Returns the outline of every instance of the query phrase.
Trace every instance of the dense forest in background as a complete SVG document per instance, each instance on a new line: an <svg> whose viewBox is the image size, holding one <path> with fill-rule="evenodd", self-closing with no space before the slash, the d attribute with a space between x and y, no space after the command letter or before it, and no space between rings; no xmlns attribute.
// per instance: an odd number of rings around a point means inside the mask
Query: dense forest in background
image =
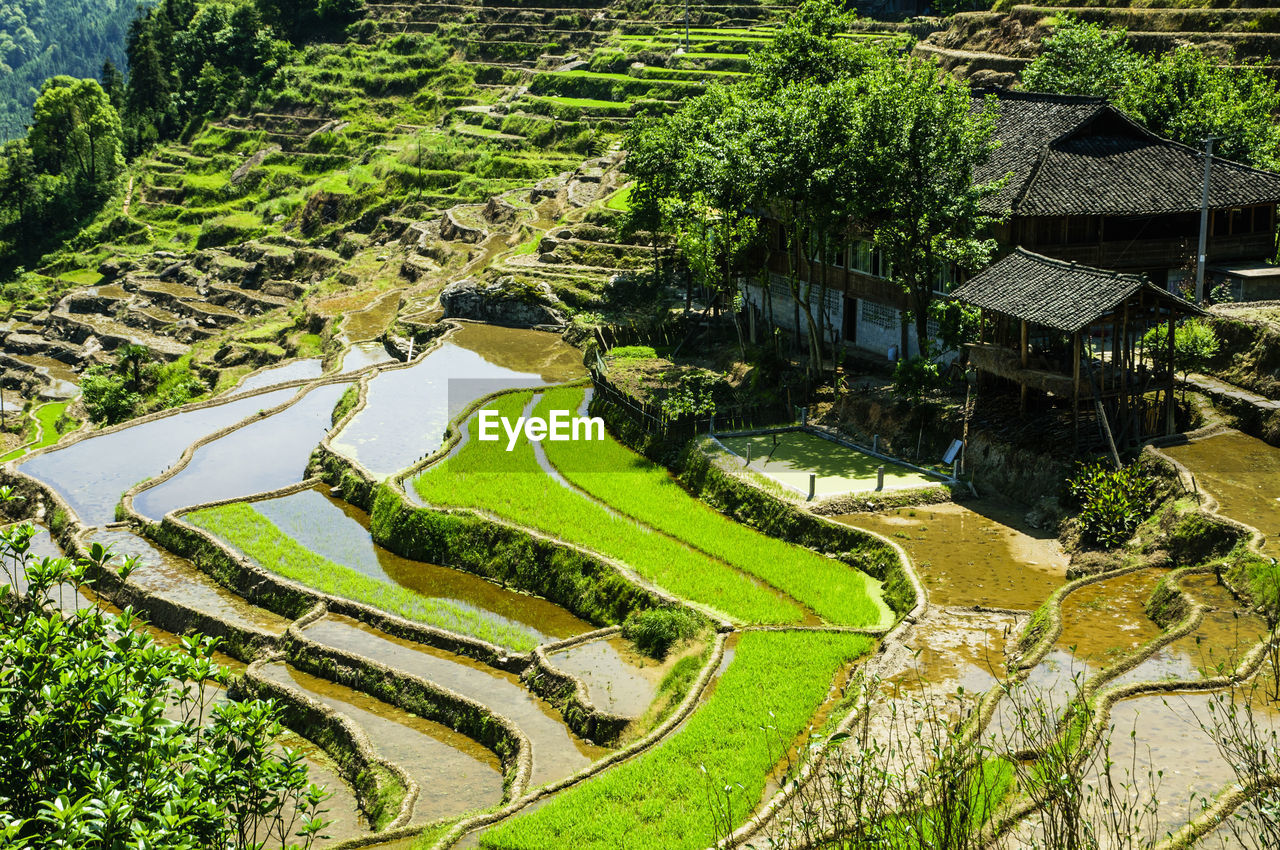
<svg viewBox="0 0 1280 850"><path fill-rule="evenodd" d="M62 74L79 78L98 77L105 60L123 68L128 32L139 6L149 5L149 0L0 0L0 141L21 136L30 122L32 108L42 84L47 78Z"/></svg>

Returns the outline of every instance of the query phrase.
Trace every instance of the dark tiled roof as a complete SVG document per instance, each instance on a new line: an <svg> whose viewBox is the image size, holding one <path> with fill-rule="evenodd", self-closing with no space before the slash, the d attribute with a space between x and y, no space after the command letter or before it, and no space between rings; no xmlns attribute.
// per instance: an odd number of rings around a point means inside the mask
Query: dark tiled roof
<svg viewBox="0 0 1280 850"><path fill-rule="evenodd" d="M1020 197L1042 154L1049 144L1104 108L1106 104L1099 98L1033 94L1003 90L974 90L974 110L981 109L988 93L996 96L997 121L994 135L1001 143L987 164L976 172L973 178L979 182L990 182L1011 173L1011 177L1001 191L987 199L985 205L991 213L1012 210L1015 199Z"/></svg>
<svg viewBox="0 0 1280 850"><path fill-rule="evenodd" d="M1088 326L1142 288L1184 312L1201 313L1194 305L1148 282L1145 277L1114 272L1045 257L1019 247L956 290L952 295L959 301L1039 325L1067 332L1074 332Z"/></svg>
<svg viewBox="0 0 1280 850"><path fill-rule="evenodd" d="M995 134L1003 145L975 178L986 182L1012 172L1008 186L987 201L988 211L1030 216L1092 215L1143 215L1199 211L1201 202L1203 161L1196 150L1152 134L1100 99L998 91L999 115ZM1217 208L1280 202L1280 175L1215 157L1211 174L1210 207Z"/></svg>

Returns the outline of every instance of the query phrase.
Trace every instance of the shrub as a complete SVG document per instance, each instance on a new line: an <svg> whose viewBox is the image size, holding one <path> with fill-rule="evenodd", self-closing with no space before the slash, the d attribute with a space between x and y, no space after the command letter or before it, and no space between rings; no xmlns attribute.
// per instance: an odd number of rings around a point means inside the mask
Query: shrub
<svg viewBox="0 0 1280 850"><path fill-rule="evenodd" d="M1070 496L1081 507L1078 519L1083 538L1104 548L1112 548L1126 541L1143 521L1151 514L1155 506L1155 483L1135 464L1116 470L1110 469L1099 463L1081 465L1068 483Z"/></svg>
<svg viewBox="0 0 1280 850"><path fill-rule="evenodd" d="M895 389L898 393L914 398L918 398L927 392L939 388L944 382L942 371L938 364L924 357L916 357L901 360L896 364L892 378Z"/></svg>
<svg viewBox="0 0 1280 850"><path fill-rule="evenodd" d="M691 638L697 633L699 626L698 620L689 612L674 608L658 608L634 612L626 620L622 629L623 636L632 641L645 654L660 660L666 657L671 648L678 643Z"/></svg>

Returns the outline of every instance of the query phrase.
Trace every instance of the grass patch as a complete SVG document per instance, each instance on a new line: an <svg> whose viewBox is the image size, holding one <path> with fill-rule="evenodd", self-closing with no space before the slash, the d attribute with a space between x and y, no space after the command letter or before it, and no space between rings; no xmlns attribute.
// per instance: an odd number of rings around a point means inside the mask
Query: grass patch
<svg viewBox="0 0 1280 850"><path fill-rule="evenodd" d="M558 483L541 469L528 442L522 437L510 453L504 442L480 442L476 436L477 416L467 424L472 436L457 454L433 466L411 483L427 504L482 509L623 562L649 580L682 597L707 605L741 621L773 623L797 622L802 616L799 608L725 564L711 558L678 541L639 526L629 518L618 516ZM504 395L486 406L512 421L519 417L532 394L526 392Z"/></svg>
<svg viewBox="0 0 1280 850"><path fill-rule="evenodd" d="M59 423L70 401L57 401L44 404L35 410L34 415L36 430L34 442L23 447L17 448L0 458L0 463L19 458L31 451L53 444L64 434L74 429L79 423L71 420L59 429Z"/></svg>
<svg viewBox="0 0 1280 850"><path fill-rule="evenodd" d="M590 781L556 796L547 806L495 826L481 836L481 847L499 850L572 846L578 850L615 850L621 835L631 847L705 848L715 841L708 788L731 787L736 823L756 806L779 751L801 735L826 696L837 671L869 650L872 640L851 634L747 632L741 636L733 660L708 700L678 733L656 748Z"/></svg>
<svg viewBox="0 0 1280 850"><path fill-rule="evenodd" d="M249 504L234 503L194 512L185 516L188 521L230 543L266 569L320 591L367 604L413 620L461 634L468 635L522 652L530 650L538 643L533 634L508 624L497 623L444 600L424 597L396 585L376 580L313 553L285 534Z"/></svg>
<svg viewBox="0 0 1280 850"><path fill-rule="evenodd" d="M608 197L604 205L608 209L623 212L627 212L631 209L630 202L630 198L633 184L629 184L621 188Z"/></svg>
<svg viewBox="0 0 1280 850"><path fill-rule="evenodd" d="M548 458L569 481L615 509L681 540L695 541L700 549L772 584L808 606L826 620L843 625L872 626L891 621L893 614L881 599L879 582L850 566L807 549L775 539L737 523L689 495L666 470L608 438L602 441L543 442ZM545 418L551 409L577 410L584 396L581 388L561 388L546 392L537 410Z"/></svg>

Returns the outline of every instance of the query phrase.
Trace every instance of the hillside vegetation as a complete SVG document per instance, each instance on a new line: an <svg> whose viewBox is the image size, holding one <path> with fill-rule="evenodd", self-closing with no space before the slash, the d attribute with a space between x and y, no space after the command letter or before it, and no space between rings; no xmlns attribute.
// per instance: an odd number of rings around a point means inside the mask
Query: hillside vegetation
<svg viewBox="0 0 1280 850"><path fill-rule="evenodd" d="M133 0L38 0L31 2L4 0L0 5L0 139L12 139L24 134L37 93L45 79L59 74L98 78L106 61L117 67L124 67L126 36L139 7L150 3Z"/></svg>

